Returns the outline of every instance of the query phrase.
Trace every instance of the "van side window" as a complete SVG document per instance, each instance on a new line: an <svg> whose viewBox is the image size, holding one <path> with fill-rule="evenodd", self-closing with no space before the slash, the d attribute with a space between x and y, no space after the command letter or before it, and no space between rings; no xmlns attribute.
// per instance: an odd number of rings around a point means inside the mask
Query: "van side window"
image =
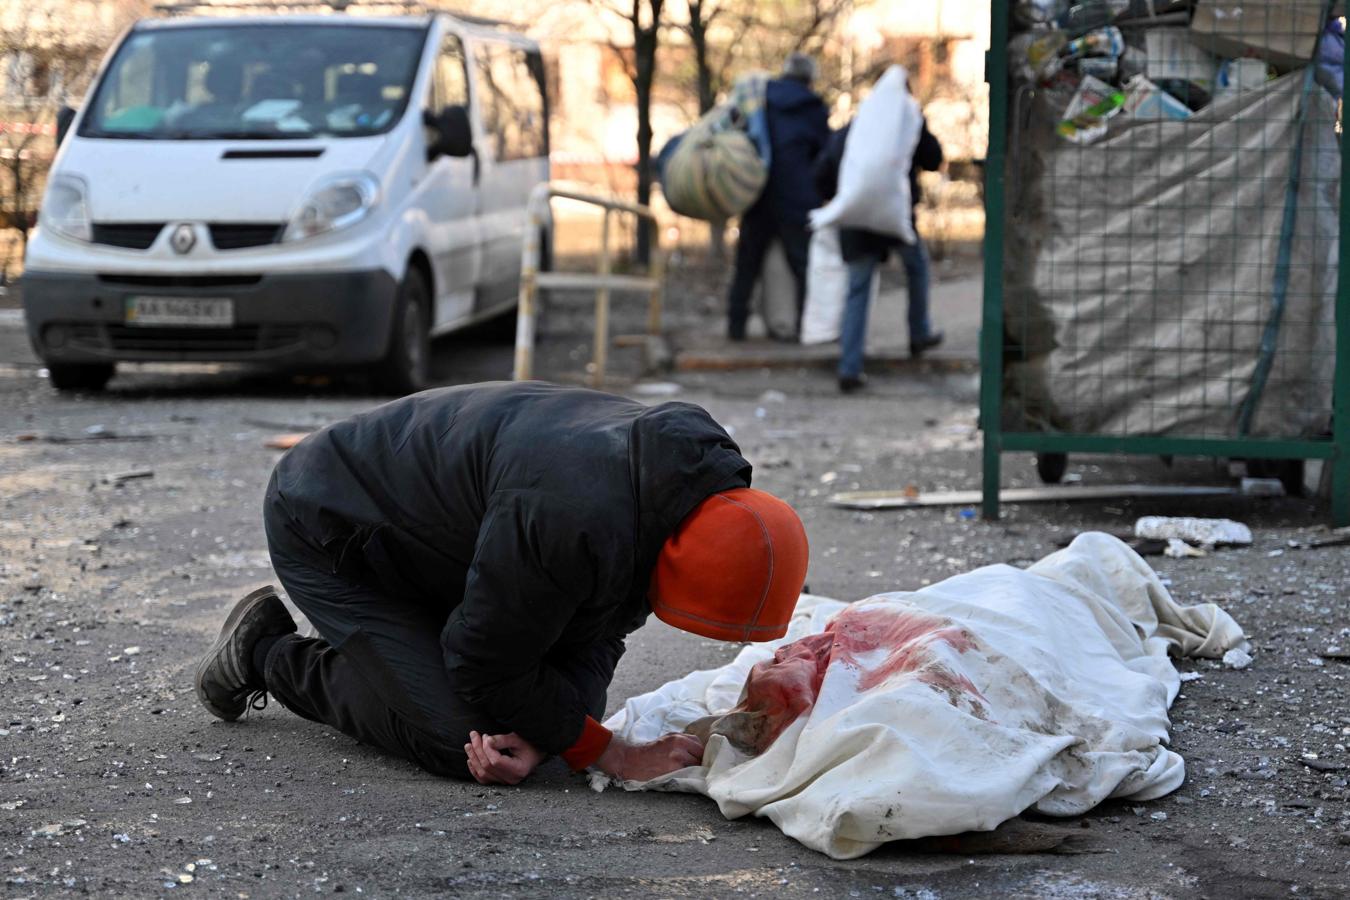
<svg viewBox="0 0 1350 900"><path fill-rule="evenodd" d="M484 126L493 149L495 160L503 161L547 156L547 135L546 108L540 79L526 51L503 45L485 45L478 48L475 59Z"/></svg>
<svg viewBox="0 0 1350 900"><path fill-rule="evenodd" d="M467 68L463 45L459 37L451 35L445 38L437 62L435 85L433 100L436 111L451 105L469 106L469 94Z"/></svg>

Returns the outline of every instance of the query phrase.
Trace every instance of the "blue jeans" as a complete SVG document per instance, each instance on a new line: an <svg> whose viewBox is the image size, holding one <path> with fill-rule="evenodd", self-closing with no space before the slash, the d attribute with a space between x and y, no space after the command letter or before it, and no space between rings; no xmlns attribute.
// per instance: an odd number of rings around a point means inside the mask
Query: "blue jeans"
<svg viewBox="0 0 1350 900"><path fill-rule="evenodd" d="M841 353L838 369L839 377L856 377L862 374L872 280L877 266L883 259L877 256L866 256L848 264L848 288L840 336ZM930 286L929 261L925 246L921 239L915 245L900 245L899 254L906 272L908 287L908 325L911 344L927 338L932 331L929 316L929 292Z"/></svg>

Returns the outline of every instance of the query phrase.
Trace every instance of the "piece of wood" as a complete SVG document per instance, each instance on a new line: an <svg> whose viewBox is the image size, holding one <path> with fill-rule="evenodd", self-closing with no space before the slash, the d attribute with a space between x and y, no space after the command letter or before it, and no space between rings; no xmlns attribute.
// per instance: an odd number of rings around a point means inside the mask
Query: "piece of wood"
<svg viewBox="0 0 1350 900"><path fill-rule="evenodd" d="M1236 495L1238 491L1230 486L1116 485L1087 486L1072 485L1031 488L1004 489L1000 493L1000 503L1062 502L1134 498L1180 498ZM913 497L902 491L863 491L836 493L829 498L830 504L842 508L868 510L921 507L979 506L983 495L979 490L919 494Z"/></svg>
<svg viewBox="0 0 1350 900"><path fill-rule="evenodd" d="M272 436L264 441L264 446L271 449L288 450L296 445L309 436L309 433L289 433Z"/></svg>

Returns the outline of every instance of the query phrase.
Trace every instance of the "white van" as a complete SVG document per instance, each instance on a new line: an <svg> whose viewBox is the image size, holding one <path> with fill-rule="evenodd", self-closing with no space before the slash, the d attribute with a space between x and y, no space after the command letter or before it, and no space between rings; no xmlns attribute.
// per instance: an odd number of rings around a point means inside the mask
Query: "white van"
<svg viewBox="0 0 1350 900"><path fill-rule="evenodd" d="M388 18L276 15L263 17L157 19L136 23L111 53L61 142L26 258L22 292L29 337L58 389L100 389L121 361L239 361L313 370L352 366L372 368L386 388L405 393L427 384L430 337L507 311L516 303L528 196L548 176L548 114L543 63L537 44L503 29L446 15Z"/></svg>

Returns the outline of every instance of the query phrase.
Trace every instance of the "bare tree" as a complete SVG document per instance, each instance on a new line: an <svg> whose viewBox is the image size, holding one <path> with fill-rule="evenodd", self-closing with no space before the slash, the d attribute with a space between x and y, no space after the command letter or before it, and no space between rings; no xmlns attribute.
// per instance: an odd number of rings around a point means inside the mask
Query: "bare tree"
<svg viewBox="0 0 1350 900"><path fill-rule="evenodd" d="M46 174L56 150L56 122L61 107L79 102L109 42L123 24L144 11L146 3L135 0L122 0L100 5L112 15L89 16L90 10L72 8L77 5L48 0L10 11L0 19L0 230L17 234L17 241L6 241L7 252L0 260L0 276L7 277L15 256L23 254L45 183Z"/></svg>
<svg viewBox="0 0 1350 900"><path fill-rule="evenodd" d="M624 21L631 34L631 52L620 46L611 46L622 61L634 87L637 118L637 203L650 204L654 177L652 162L652 101L661 31L663 27L664 0L594 0L601 8ZM635 255L638 263L647 264L651 257L651 239L650 224L643 219L638 228Z"/></svg>

